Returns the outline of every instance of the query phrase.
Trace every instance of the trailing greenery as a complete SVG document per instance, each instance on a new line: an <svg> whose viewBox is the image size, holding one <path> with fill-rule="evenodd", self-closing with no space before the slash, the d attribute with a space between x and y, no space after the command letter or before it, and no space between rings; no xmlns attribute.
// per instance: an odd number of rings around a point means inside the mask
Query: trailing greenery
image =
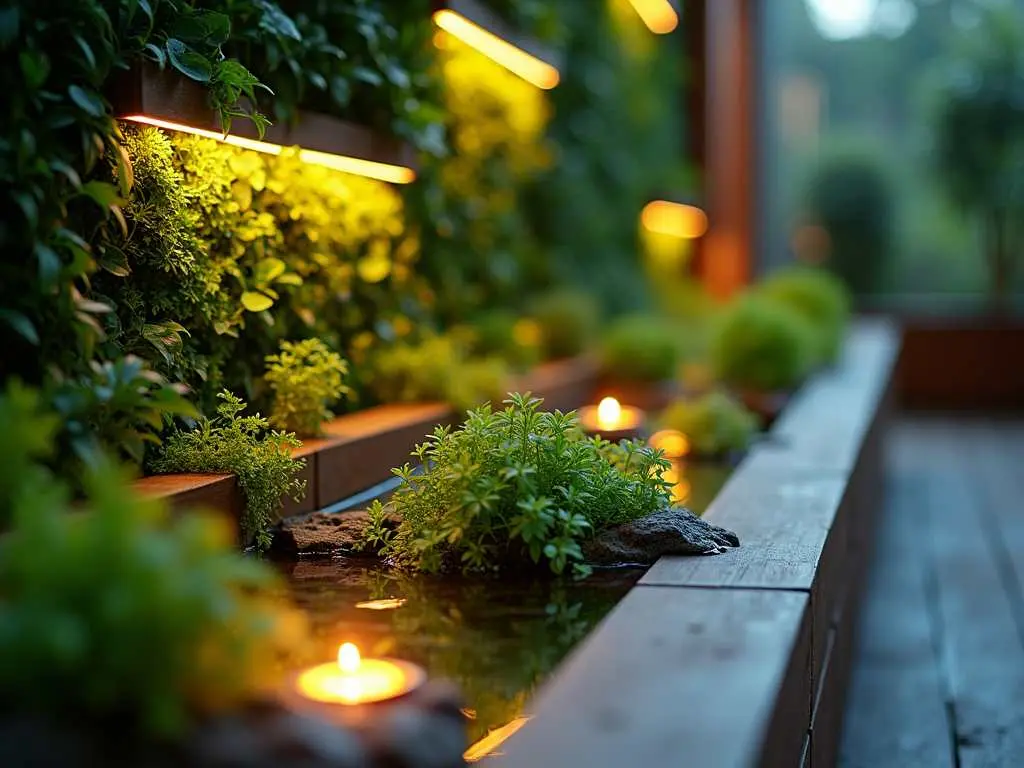
<svg viewBox="0 0 1024 768"><path fill-rule="evenodd" d="M101 460L87 473L88 502L73 516L69 489L39 462L51 455L58 419L44 410L38 393L12 382L0 400L0 423L9 439L0 442L5 459L0 466L0 508L13 527L0 542L0 713L32 717L76 731L117 734L117 754L124 756L142 742L163 745L181 735L197 716L257 698L272 683L279 654L297 645L303 639L297 619L271 596L277 591L272 570L260 562L238 555L223 522L197 515L171 517L161 501L136 497L122 473Z"/></svg>
<svg viewBox="0 0 1024 768"><path fill-rule="evenodd" d="M216 473L234 473L245 497L246 508L242 523L243 533L247 539L254 539L259 550L266 549L270 543L269 528L286 495L299 501L305 491L305 481L296 477L305 465L305 460L292 458L290 450L302 444L293 434L269 429L268 420L258 415L240 416L246 405L234 395L224 391L220 396L221 402L213 419L202 419L194 430L174 432L166 441L162 455L153 463L155 472Z"/></svg>
<svg viewBox="0 0 1024 768"><path fill-rule="evenodd" d="M431 336L416 344L399 344L377 353L372 360L369 389L380 400L386 402L419 402L440 401L448 403L461 412L488 402L497 402L503 397L510 375L507 365L498 357L470 358L463 343L453 334L441 336Z"/></svg>
<svg viewBox="0 0 1024 768"><path fill-rule="evenodd" d="M282 341L279 353L266 358L267 370L263 378L275 393L268 423L279 429L294 432L304 436L320 435L322 423L334 417L328 407L349 392L343 381L348 370L347 365L340 355L329 350L320 339L309 339L298 342Z"/></svg>
<svg viewBox="0 0 1024 768"><path fill-rule="evenodd" d="M529 304L529 315L539 326L544 359L551 360L572 357L587 351L597 336L601 318L600 305L593 296L578 289L562 289L549 291L539 296Z"/></svg>
<svg viewBox="0 0 1024 768"><path fill-rule="evenodd" d="M423 469L418 473L409 464L394 471L402 481L386 508L377 501L371 510L371 519L379 520L390 510L403 519L397 531L384 542L383 554L404 566L425 571L461 570L476 571L545 563L557 574L569 568L584 570L581 542L597 530L648 515L670 505L669 489L661 474L671 465L659 452L626 440L617 445L583 435L574 413L540 412L541 400L520 394L512 394L505 409L495 412L488 405L470 412L464 425L458 428L440 427L412 453Z"/></svg>
<svg viewBox="0 0 1024 768"><path fill-rule="evenodd" d="M736 388L767 392L791 389L800 383L813 365L818 343L813 329L803 316L788 306L765 296L748 293L735 300L725 311L712 335L709 354L715 374L720 380Z"/></svg>
<svg viewBox="0 0 1024 768"><path fill-rule="evenodd" d="M661 428L675 430L684 434L690 445L689 456L712 458L720 458L729 454L747 450L757 430L757 417L740 403L725 393L715 390L693 399L679 399L670 404L659 416L658 423Z"/></svg>
<svg viewBox="0 0 1024 768"><path fill-rule="evenodd" d="M807 320L817 339L813 363L817 365L832 363L837 359L849 321L851 306L851 297L843 282L828 272L816 268L796 266L775 271L756 288L758 292L793 309Z"/></svg>
<svg viewBox="0 0 1024 768"><path fill-rule="evenodd" d="M653 315L626 315L618 318L611 322L605 330L601 344L601 356L602 368L606 376L621 380L649 382L659 382L674 379L680 359L680 342L673 326L663 318Z"/></svg>

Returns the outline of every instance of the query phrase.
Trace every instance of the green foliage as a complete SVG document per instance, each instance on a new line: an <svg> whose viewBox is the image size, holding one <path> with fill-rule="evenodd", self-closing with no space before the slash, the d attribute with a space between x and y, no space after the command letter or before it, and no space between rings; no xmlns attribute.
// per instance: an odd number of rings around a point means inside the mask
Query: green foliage
<svg viewBox="0 0 1024 768"><path fill-rule="evenodd" d="M296 476L305 466L305 460L292 458L290 450L302 444L293 434L270 430L267 420L260 416L240 416L246 406L240 399L228 392L218 395L222 402L214 419L202 419L193 431L175 432L167 440L162 454L154 464L154 470L163 473L232 473L236 475L246 500L246 513L242 521L243 532L247 538L254 538L259 549L266 549L270 543L269 525L281 508L285 495L299 500L305 492L305 482Z"/></svg>
<svg viewBox="0 0 1024 768"><path fill-rule="evenodd" d="M471 355L480 357L495 356L503 360L516 371L527 371L540 361L539 335L536 324L528 318L522 318L512 311L498 309L479 315L465 332L468 342L468 350Z"/></svg>
<svg viewBox="0 0 1024 768"><path fill-rule="evenodd" d="M274 399L269 421L275 427L307 436L314 436L321 433L321 424L334 416L328 407L350 390L342 383L348 369L344 360L317 338L296 342L282 341L279 353L266 358L267 369L264 378L274 392Z"/></svg>
<svg viewBox="0 0 1024 768"><path fill-rule="evenodd" d="M710 358L716 376L727 384L740 388L768 392L791 389L801 382L814 362L817 342L814 331L804 317L789 307L764 296L749 294L737 298L726 310L711 337Z"/></svg>
<svg viewBox="0 0 1024 768"><path fill-rule="evenodd" d="M1024 64L1024 13L1010 4L995 4L978 8L980 25L961 35L960 45L947 62L945 76L935 96L937 107L934 119L935 145L934 157L940 180L952 200L976 216L982 232L992 283L993 300L999 305L1007 300L1023 237L1019 223L1024 210L1024 185L1019 174L1024 157L1024 89L1020 75Z"/></svg>
<svg viewBox="0 0 1024 768"><path fill-rule="evenodd" d="M493 412L489 405L470 412L464 425L454 430L442 426L412 453L424 469L418 473L408 465L394 471L402 482L385 509L378 501L370 512L378 521L391 508L403 519L394 537L387 542L383 552L404 566L427 571L451 570L477 571L545 562L555 573L582 566L581 541L596 530L647 515L669 505L669 490L661 475L670 462L640 443L624 441L617 445L584 436L573 413L540 412L540 400L517 394L511 395L504 410Z"/></svg>
<svg viewBox="0 0 1024 768"><path fill-rule="evenodd" d="M674 401L660 415L658 421L662 428L679 431L684 434L689 442L691 455L702 457L719 457L732 453L746 450L757 430L757 417L739 402L721 391L712 391L694 399L682 399Z"/></svg>
<svg viewBox="0 0 1024 768"><path fill-rule="evenodd" d="M879 289L886 264L894 252L896 221L896 194L879 152L868 147L847 146L833 149L817 164L808 182L804 195L809 222L823 228L828 236L828 242L822 250L826 265L840 275L855 293L870 293Z"/></svg>
<svg viewBox="0 0 1024 768"><path fill-rule="evenodd" d="M561 289L544 293L531 303L529 314L539 326L544 358L550 360L576 356L587 350L596 337L600 322L600 305L590 294L575 289Z"/></svg>
<svg viewBox="0 0 1024 768"><path fill-rule="evenodd" d="M825 364L834 362L839 354L850 316L851 297L845 285L838 279L824 270L807 267L791 267L774 272L756 288L757 292L791 308L807 320L817 339L813 364Z"/></svg>
<svg viewBox="0 0 1024 768"><path fill-rule="evenodd" d="M606 376L622 380L657 382L673 379L677 371L681 347L677 332L664 318L652 315L629 315L615 319L605 330L601 345L602 368Z"/></svg>
<svg viewBox="0 0 1024 768"><path fill-rule="evenodd" d="M6 382L5 389L0 399L0 434L4 435L0 443L0 529L7 529L13 518L15 498L20 496L25 488L34 488L44 486L49 478L47 471L39 463L52 457L53 441L60 427L60 419L56 414L44 412L43 399L38 391L27 387L15 378Z"/></svg>
<svg viewBox="0 0 1024 768"><path fill-rule="evenodd" d="M509 379L509 372L505 363L496 357L473 359L468 357L465 347L453 335L428 337L418 344L399 344L376 353L372 361L370 387L377 399L384 402L419 402L440 401L449 403L460 412L488 402L496 402L501 399Z"/></svg>

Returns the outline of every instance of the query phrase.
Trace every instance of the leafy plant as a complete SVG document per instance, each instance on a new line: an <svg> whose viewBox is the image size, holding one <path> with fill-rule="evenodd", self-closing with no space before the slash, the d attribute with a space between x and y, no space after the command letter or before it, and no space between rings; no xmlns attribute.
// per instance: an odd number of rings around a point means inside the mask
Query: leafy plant
<svg viewBox="0 0 1024 768"><path fill-rule="evenodd" d="M674 327L663 318L651 315L629 315L615 319L606 329L601 344L601 361L604 374L617 379L650 382L658 382L671 379L675 376L680 354L680 342Z"/></svg>
<svg viewBox="0 0 1024 768"><path fill-rule="evenodd" d="M817 344L813 330L805 318L789 307L764 296L747 294L734 301L724 313L711 338L710 355L713 369L720 380L738 388L769 392L795 387L807 374L814 360Z"/></svg>
<svg viewBox="0 0 1024 768"><path fill-rule="evenodd" d="M982 235L984 252L990 269L992 302L997 310L1005 310L1012 289L1014 269L1024 240L1019 223L1024 209L1024 187L1019 170L1024 159L1024 87L1020 78L1024 61L1024 15L1012 4L979 5L979 26L962 35L954 55L946 63L946 73L935 97L937 108L934 120L936 168L951 199L975 217Z"/></svg>
<svg viewBox="0 0 1024 768"><path fill-rule="evenodd" d="M894 252L897 211L896 194L879 152L870 147L843 146L830 149L817 165L809 179L804 195L809 224L823 228L828 240L812 255L823 258L823 265L835 271L857 293L870 293L880 289L885 266Z"/></svg>
<svg viewBox="0 0 1024 768"><path fill-rule="evenodd" d="M6 460L0 473L0 508L12 515L13 527L0 542L0 711L37 717L56 725L118 734L119 755L128 744L161 742L179 736L196 716L256 698L267 687L279 655L302 639L295 617L271 596L277 590L272 571L259 561L239 556L224 524L200 515L171 517L161 501L136 497L120 471L100 460L87 473L84 514L73 514L68 489L37 462L50 456L56 418L41 411L38 394L13 384L0 399L0 425L27 439L2 441Z"/></svg>
<svg viewBox="0 0 1024 768"><path fill-rule="evenodd" d="M377 398L384 402L411 402L440 401L447 402L460 411L488 402L496 402L501 398L509 378L507 366L498 358L469 359L463 346L452 335L428 337L418 344L399 344L379 352L373 359L370 386Z"/></svg>
<svg viewBox="0 0 1024 768"><path fill-rule="evenodd" d="M818 340L814 356L814 364L834 363L839 353L850 315L851 298L845 285L837 278L824 270L808 267L792 267L774 272L756 288L758 292L795 310L807 320Z"/></svg>
<svg viewBox="0 0 1024 768"><path fill-rule="evenodd" d="M712 391L694 399L682 399L674 401L659 416L658 423L663 428L681 432L689 442L691 455L702 457L721 457L727 454L746 450L757 430L757 417L739 402L721 391Z"/></svg>
<svg viewBox="0 0 1024 768"><path fill-rule="evenodd" d="M269 527L286 495L299 500L305 492L305 482L296 476L305 466L305 460L292 458L290 450L302 444L293 434L269 429L268 420L258 415L240 416L246 405L239 398L226 391L218 395L221 402L213 419L201 419L194 430L174 433L167 440L162 454L153 466L155 472L232 473L236 475L246 500L246 513L242 521L242 529L247 538L254 538L259 549L266 549L270 543Z"/></svg>
<svg viewBox="0 0 1024 768"><path fill-rule="evenodd" d="M389 509L402 518L395 535L386 544L383 552L404 566L427 571L451 570L478 571L545 562L557 574L571 566L578 571L583 567L580 542L596 530L647 515L669 505L669 489L661 474L670 466L660 453L628 440L617 445L584 436L573 413L540 412L541 400L514 393L499 412L485 406L470 412L464 425L454 430L441 426L412 453L424 470L417 472L408 464L394 472L402 481L386 507L377 502L371 510L371 520L380 521Z"/></svg>
<svg viewBox="0 0 1024 768"><path fill-rule="evenodd" d="M552 360L575 356L587 350L596 337L600 321L600 306L592 296L579 290L561 289L542 294L531 303L529 314L539 326L544 359Z"/></svg>
<svg viewBox="0 0 1024 768"><path fill-rule="evenodd" d="M348 369L344 360L317 338L297 342L282 341L279 353L266 357L267 371L263 377L275 393L269 421L275 427L309 436L320 435L322 422L334 417L328 407L350 390L342 383Z"/></svg>
<svg viewBox="0 0 1024 768"><path fill-rule="evenodd" d="M517 371L530 370L540 359L540 333L536 323L529 318L521 318L514 311L498 309L479 315L467 330L469 341L468 348L471 355L484 357L492 355L501 358Z"/></svg>

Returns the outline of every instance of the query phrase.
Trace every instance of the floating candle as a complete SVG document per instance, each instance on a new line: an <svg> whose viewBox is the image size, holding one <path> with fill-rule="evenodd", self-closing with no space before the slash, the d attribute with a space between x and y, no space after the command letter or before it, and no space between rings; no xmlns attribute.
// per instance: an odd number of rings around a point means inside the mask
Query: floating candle
<svg viewBox="0 0 1024 768"><path fill-rule="evenodd" d="M362 659L356 644L344 643L339 649L337 661L313 667L300 673L296 680L296 691L308 700L322 703L348 705L367 704L397 698L412 691L424 682L426 675L422 669L411 663L392 659Z"/></svg>
<svg viewBox="0 0 1024 768"><path fill-rule="evenodd" d="M585 406L579 410L580 423L585 432L598 435L612 441L637 437L642 429L644 421L644 413L641 409L631 406L622 406L615 397L605 397L595 406Z"/></svg>

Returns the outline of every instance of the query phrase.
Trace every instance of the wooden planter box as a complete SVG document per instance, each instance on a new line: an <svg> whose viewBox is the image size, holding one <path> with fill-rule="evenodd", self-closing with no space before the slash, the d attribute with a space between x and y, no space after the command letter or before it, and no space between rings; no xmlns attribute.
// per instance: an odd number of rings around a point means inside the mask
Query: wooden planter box
<svg viewBox="0 0 1024 768"><path fill-rule="evenodd" d="M301 475L307 485L307 495L299 502L286 499L280 516L287 517L327 507L391 477L390 469L408 462L411 450L439 425L456 423L458 417L448 405L439 403L414 403L378 406L334 419L323 426L324 436L306 440L292 455L306 459L306 466ZM174 511L202 508L221 512L237 522L244 509L244 500L234 475L173 474L149 476L137 481L136 488L145 495L166 498ZM529 391L545 400L545 407L570 410L586 403L594 385L596 366L588 358L575 358L542 365L514 383L520 391Z"/></svg>
<svg viewBox="0 0 1024 768"><path fill-rule="evenodd" d="M1024 319L950 318L918 319L905 320L904 342L898 369L898 384L902 404L913 408L994 409L1024 409Z"/></svg>
<svg viewBox="0 0 1024 768"><path fill-rule="evenodd" d="M893 373L900 335L886 322L861 322L855 325L839 365L814 377L795 395L772 429L772 439L754 447L706 512L707 519L738 532L742 547L714 557L662 557L545 684L526 710L531 721L507 741L493 764L513 768L543 765L627 766L834 766L860 595L882 486L882 443L890 413Z"/></svg>

